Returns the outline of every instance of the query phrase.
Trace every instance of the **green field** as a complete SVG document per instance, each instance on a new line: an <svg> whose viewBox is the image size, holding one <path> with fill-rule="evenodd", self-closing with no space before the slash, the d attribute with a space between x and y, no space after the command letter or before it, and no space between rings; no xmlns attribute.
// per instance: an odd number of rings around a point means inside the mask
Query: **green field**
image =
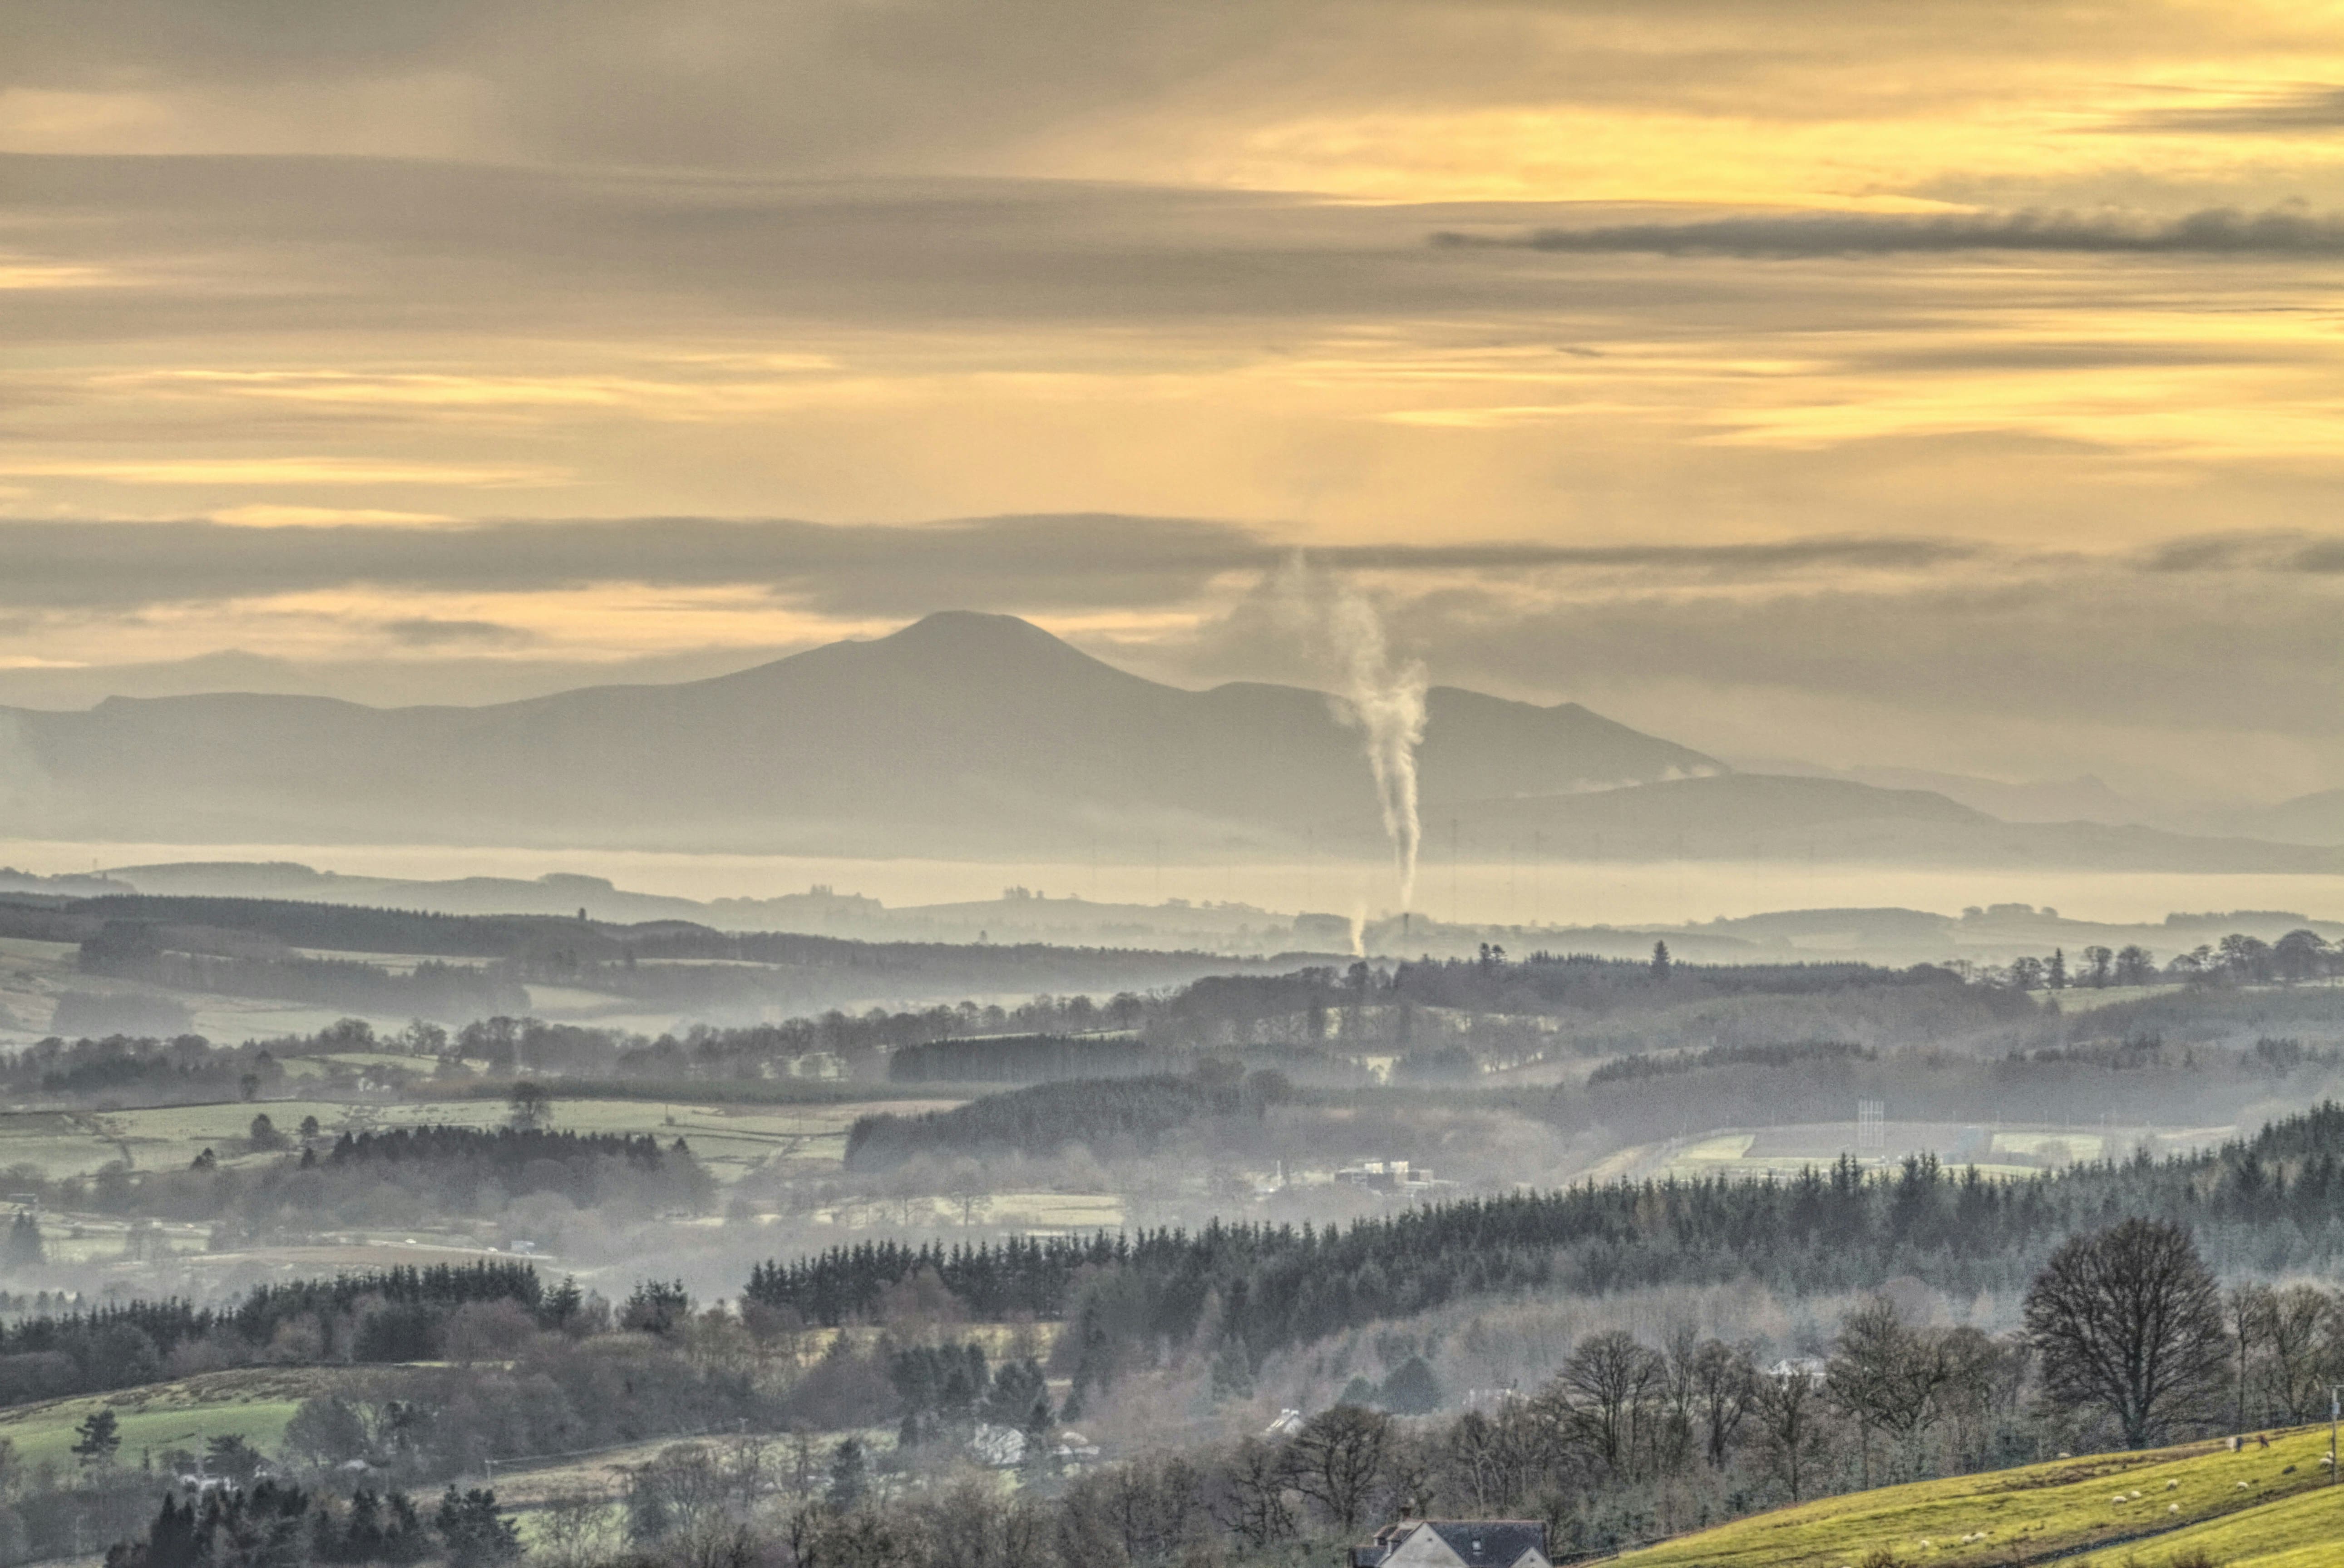
<svg viewBox="0 0 2344 1568"><path fill-rule="evenodd" d="M0 1411L0 1437L12 1442L21 1462L30 1466L46 1460L66 1467L76 1462L71 1452L78 1425L101 1407L115 1411L122 1441L116 1462L136 1466L145 1450L157 1456L179 1447L196 1452L212 1436L236 1435L273 1452L299 1402L355 1377L348 1370L303 1368L242 1371L213 1373L106 1394L76 1397Z"/></svg>
<svg viewBox="0 0 2344 1568"><path fill-rule="evenodd" d="M2236 1454L2218 1442L2066 1460L2007 1471L1879 1489L1765 1513L1622 1556L1622 1568L1854 1568L1883 1549L1901 1564L1973 1568L2059 1559L2089 1568L2161 1568L2192 1545L2202 1545L2226 1568L2344 1563L2344 1490L2327 1485L2328 1430L2321 1428L2276 1435L2267 1449L2251 1442Z"/></svg>
<svg viewBox="0 0 2344 1568"><path fill-rule="evenodd" d="M2156 1542L2153 1549L2116 1548L2076 1559L2076 1568L2128 1568L2128 1563L2165 1563L2199 1550L2225 1568L2328 1568L2344 1559L2344 1498L2333 1488L2323 1489L2181 1530Z"/></svg>

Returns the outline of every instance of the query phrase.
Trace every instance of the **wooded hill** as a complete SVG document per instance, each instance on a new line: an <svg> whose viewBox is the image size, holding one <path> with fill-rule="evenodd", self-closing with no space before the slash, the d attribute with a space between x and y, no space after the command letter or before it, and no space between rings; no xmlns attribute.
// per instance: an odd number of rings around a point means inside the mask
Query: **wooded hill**
<svg viewBox="0 0 2344 1568"><path fill-rule="evenodd" d="M866 1245L759 1267L747 1281L748 1299L831 1324L870 1311L889 1287L927 1270L977 1319L1025 1314L1078 1322L1083 1381L1104 1381L1146 1344L1189 1341L1212 1302L1220 1335L1254 1358L1338 1331L1480 1295L1533 1290L1594 1294L1634 1287L1758 1280L1783 1295L1863 1290L1907 1274L1957 1294L2022 1288L2053 1246L2074 1231L2133 1215L2194 1226L2210 1261L2283 1272L2324 1270L2344 1255L2344 1106L2328 1103L2213 1152L2082 1166L2022 1181L1991 1181L1918 1158L1890 1172L1868 1173L1848 1158L1789 1181L1727 1179L1624 1183L1434 1204L1325 1230L1215 1222L1195 1234L1174 1230L918 1249Z"/></svg>

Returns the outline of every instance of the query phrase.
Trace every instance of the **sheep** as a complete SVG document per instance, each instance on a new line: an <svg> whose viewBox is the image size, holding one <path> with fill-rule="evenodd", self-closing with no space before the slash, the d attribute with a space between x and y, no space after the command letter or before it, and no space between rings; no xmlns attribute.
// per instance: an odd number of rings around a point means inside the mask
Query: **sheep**
<svg viewBox="0 0 2344 1568"><path fill-rule="evenodd" d="M2167 1481L2165 1490L2169 1491L2177 1490L2180 1484L2177 1479Z"/></svg>

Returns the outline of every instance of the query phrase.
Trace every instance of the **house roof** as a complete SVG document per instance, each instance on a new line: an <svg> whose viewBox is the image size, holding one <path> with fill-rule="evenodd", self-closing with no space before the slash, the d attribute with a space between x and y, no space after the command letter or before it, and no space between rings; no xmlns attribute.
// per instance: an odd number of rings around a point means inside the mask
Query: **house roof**
<svg viewBox="0 0 2344 1568"><path fill-rule="evenodd" d="M1425 1522L1469 1568L1510 1568L1533 1549L1544 1555L1545 1526L1537 1521L1429 1521Z"/></svg>
<svg viewBox="0 0 2344 1568"><path fill-rule="evenodd" d="M1370 1543L1353 1549L1349 1559L1355 1568L1373 1568L1387 1562L1419 1530L1431 1530L1467 1568L1514 1568L1529 1553L1537 1552L1535 1562L1544 1563L1545 1525L1536 1521L1494 1520L1490 1521L1402 1521L1380 1529Z"/></svg>

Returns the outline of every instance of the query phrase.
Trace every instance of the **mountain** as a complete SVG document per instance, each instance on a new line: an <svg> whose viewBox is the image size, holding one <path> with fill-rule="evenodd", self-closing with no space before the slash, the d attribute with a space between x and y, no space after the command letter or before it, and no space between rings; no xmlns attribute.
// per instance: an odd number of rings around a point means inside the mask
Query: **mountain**
<svg viewBox="0 0 2344 1568"><path fill-rule="evenodd" d="M1732 859L1815 863L1871 862L2056 869L2287 874L2344 871L2344 852L2237 837L2201 837L2147 827L2091 822L2007 823L1933 791L1882 788L1842 779L1737 773L1660 782L1599 792L1427 804L1436 845L1447 821L1488 860L1521 853L1581 860Z"/></svg>
<svg viewBox="0 0 2344 1568"><path fill-rule="evenodd" d="M104 701L81 713L0 710L0 807L13 836L197 842L435 842L874 855L1000 855L1227 852L1375 851L1383 833L1360 737L1322 693L1253 683L1188 692L1122 673L1016 618L940 613L878 641L839 642L729 675L677 684L595 687L490 706L379 709L310 695L232 693ZM1426 791L1455 796L1509 797L1724 771L1713 758L1602 719L1574 704L1543 707L1442 687L1430 693L1420 763Z"/></svg>
<svg viewBox="0 0 2344 1568"><path fill-rule="evenodd" d="M1891 790L1922 790L1935 793L2008 823L2096 822L2119 825L2136 824L2158 824L2155 809L2124 796L2094 775L2017 783L1928 770L1878 766L1831 768L1803 762L1744 759L1735 764L1743 770L1756 773L1839 779Z"/></svg>
<svg viewBox="0 0 2344 1568"><path fill-rule="evenodd" d="M109 696L153 698L222 693L318 695L329 693L380 707L449 701L469 704L520 700L573 689L587 682L677 682L702 678L739 668L756 650L700 649L631 656L614 663L500 653L445 655L429 659L290 659L228 648L174 661L0 667L0 706L56 711L84 710Z"/></svg>
<svg viewBox="0 0 2344 1568"><path fill-rule="evenodd" d="M248 693L106 699L84 711L0 710L0 823L13 838L204 843L403 843L1056 861L1382 855L1387 845L1361 735L1324 693L1248 682L1189 692L1126 673L1012 616L936 613L886 638L834 643L731 674L679 683L600 686L489 705L379 708L313 695ZM2009 823L1930 789L1889 789L1851 779L1748 774L1568 703L1544 707L1443 686L1430 691L1419 770L1430 853L1478 858L1857 860L2188 871L2344 871L2344 852L2083 822Z"/></svg>
<svg viewBox="0 0 2344 1568"><path fill-rule="evenodd" d="M2248 815L2241 824L2257 835L2308 845L2344 845L2344 789L2333 789L2295 798Z"/></svg>

